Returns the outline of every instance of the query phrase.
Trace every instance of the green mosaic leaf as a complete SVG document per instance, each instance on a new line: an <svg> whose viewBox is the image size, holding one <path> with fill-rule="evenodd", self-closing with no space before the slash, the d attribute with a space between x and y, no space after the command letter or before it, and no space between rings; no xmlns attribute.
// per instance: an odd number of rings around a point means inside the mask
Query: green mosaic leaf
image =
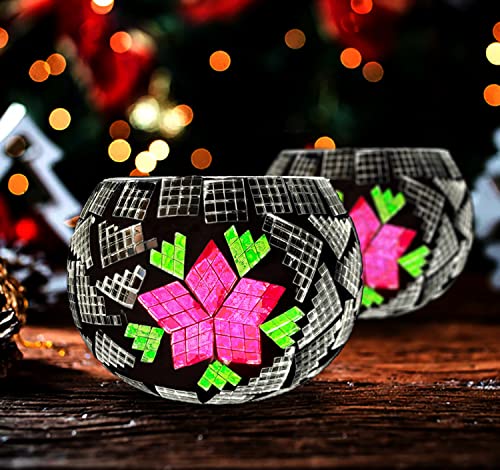
<svg viewBox="0 0 500 470"><path fill-rule="evenodd" d="M142 325L133 323L129 323L126 328L124 336L128 338L133 338L132 349L136 350L143 351L141 362L152 363L155 358L161 343L161 340L165 332L162 328L154 327L147 325Z"/></svg>
<svg viewBox="0 0 500 470"><path fill-rule="evenodd" d="M125 333L125 337L130 338L135 338L135 335L136 337L138 331L139 325L138 325L134 323L129 323L127 326Z"/></svg>
<svg viewBox="0 0 500 470"><path fill-rule="evenodd" d="M208 391L213 386L220 390L222 390L228 382L235 387L241 380L241 377L224 364L216 360L208 366L204 373L198 382L198 384L203 390Z"/></svg>
<svg viewBox="0 0 500 470"><path fill-rule="evenodd" d="M373 289L367 286L364 286L363 290L362 299L362 305L368 308L369 308L374 304L380 306L384 301L385 300L383 296L382 296Z"/></svg>
<svg viewBox="0 0 500 470"><path fill-rule="evenodd" d="M276 343L280 347L284 349L294 344L296 342L290 337L302 329L295 323L306 314L297 307L295 306L282 314L264 323L259 328Z"/></svg>
<svg viewBox="0 0 500 470"><path fill-rule="evenodd" d="M248 271L259 263L270 251L270 247L266 235L262 235L255 243L249 230L246 231L239 237L235 226L231 226L224 234L226 241L227 242L238 272L240 276L244 276Z"/></svg>
<svg viewBox="0 0 500 470"><path fill-rule="evenodd" d="M174 276L180 279L184 279L184 268L186 252L186 236L178 232L174 236L174 244L162 240L161 253L154 249L151 250L150 255L150 264L165 271Z"/></svg>
<svg viewBox="0 0 500 470"><path fill-rule="evenodd" d="M381 221L385 224L387 222L403 208L406 203L404 195L400 192L394 196L389 188L382 193L380 186L376 186L371 190L371 194Z"/></svg>
<svg viewBox="0 0 500 470"><path fill-rule="evenodd" d="M399 265L404 269L412 276L416 278L423 274L423 269L427 264L426 258L430 253L430 249L425 245L423 245L402 257L398 261Z"/></svg>
<svg viewBox="0 0 500 470"><path fill-rule="evenodd" d="M339 198L341 202L344 202L344 193L342 191L338 190L336 191Z"/></svg>

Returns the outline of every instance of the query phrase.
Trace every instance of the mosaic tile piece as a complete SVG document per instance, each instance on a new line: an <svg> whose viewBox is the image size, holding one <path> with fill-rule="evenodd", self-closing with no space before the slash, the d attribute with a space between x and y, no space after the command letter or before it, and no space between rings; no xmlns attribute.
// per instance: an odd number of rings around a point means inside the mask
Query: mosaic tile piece
<svg viewBox="0 0 500 470"><path fill-rule="evenodd" d="M307 152L296 154L292 164L289 171L291 175L315 176L320 162L316 155L312 155Z"/></svg>
<svg viewBox="0 0 500 470"><path fill-rule="evenodd" d="M390 170L388 157L384 149L355 149L354 162L355 170L354 175L355 181L357 185L370 185L390 182Z"/></svg>
<svg viewBox="0 0 500 470"><path fill-rule="evenodd" d="M115 181L103 181L96 189L89 199L82 210L80 217L85 218L88 212L100 216L102 216L111 198L115 193L123 184L123 182Z"/></svg>
<svg viewBox="0 0 500 470"><path fill-rule="evenodd" d="M203 179L203 192L205 219L207 224L217 223L248 221L246 197L244 183L243 179L231 178L225 178L221 179Z"/></svg>
<svg viewBox="0 0 500 470"><path fill-rule="evenodd" d="M383 223L387 222L393 217L405 206L406 202L404 195L400 192L393 196L391 189L387 189L382 192L381 188L377 184L371 191L371 195L380 218Z"/></svg>
<svg viewBox="0 0 500 470"><path fill-rule="evenodd" d="M79 222L71 239L70 246L71 251L86 267L88 270L93 264L90 243L91 239L90 234L91 226L95 221L95 217L92 216L87 219Z"/></svg>
<svg viewBox="0 0 500 470"><path fill-rule="evenodd" d="M315 181L320 193L327 203L331 213L335 217L346 213L346 210L337 192L332 186L329 180L325 178L320 178Z"/></svg>
<svg viewBox="0 0 500 470"><path fill-rule="evenodd" d="M162 338L165 331L161 328L153 327L146 325L142 325L134 323L129 323L124 334L125 337L133 339L132 349L138 350L143 352L141 359L141 362L150 363L154 361Z"/></svg>
<svg viewBox="0 0 500 470"><path fill-rule="evenodd" d="M156 396L158 396L158 394L148 388L143 382L129 378L115 371L115 375L129 385L143 391L143 392Z"/></svg>
<svg viewBox="0 0 500 470"><path fill-rule="evenodd" d="M147 271L138 264L132 272L126 269L123 275L117 272L114 274L112 279L107 276L106 275L102 281L98 280L96 283L96 287L107 296L124 307L131 309L134 305L139 291Z"/></svg>
<svg viewBox="0 0 500 470"><path fill-rule="evenodd" d="M372 307L374 304L378 306L382 305L384 301L384 297L378 293L373 289L365 285L363 289L362 300L362 305L368 308Z"/></svg>
<svg viewBox="0 0 500 470"><path fill-rule="evenodd" d="M145 218L150 201L152 195L156 185L154 182L136 180L134 181L127 181L121 193L113 212L113 216L141 220Z"/></svg>
<svg viewBox="0 0 500 470"><path fill-rule="evenodd" d="M175 177L171 178L163 178L161 182L160 194L157 214L158 218L184 216L198 216L201 199L202 178L197 176L188 176L180 178Z"/></svg>
<svg viewBox="0 0 500 470"><path fill-rule="evenodd" d="M224 234L227 243L236 265L239 275L243 276L262 260L270 251L270 246L268 242L267 237L263 234L255 243L249 229L240 236L239 236L235 227L236 226L231 226Z"/></svg>
<svg viewBox="0 0 500 470"><path fill-rule="evenodd" d="M348 243L353 229L352 222L347 218L339 219L341 218L324 217L311 215L308 219L312 224L325 239L337 258L339 258L343 255Z"/></svg>
<svg viewBox="0 0 500 470"><path fill-rule="evenodd" d="M218 361L216 361L208 366L198 383L199 387L206 391L208 391L213 386L220 390L222 390L226 385L228 383L233 386L237 386L241 379L241 377L230 369L230 368Z"/></svg>
<svg viewBox="0 0 500 470"><path fill-rule="evenodd" d="M186 244L186 236L178 232L175 233L174 244L164 241L162 242L161 251L153 250L150 251L150 264L180 279L184 279Z"/></svg>
<svg viewBox="0 0 500 470"><path fill-rule="evenodd" d="M295 209L299 215L322 214L326 213L325 207L318 192L318 188L314 179L294 178L287 178L285 181L287 187L291 194Z"/></svg>
<svg viewBox="0 0 500 470"><path fill-rule="evenodd" d="M352 297L356 298L359 293L361 285L361 280L362 264L361 255L359 251L356 247L352 247L343 258L337 261L336 269L334 275L334 279L350 293Z"/></svg>
<svg viewBox="0 0 500 470"><path fill-rule="evenodd" d="M99 244L102 266L106 267L110 265L123 260L157 246L157 242L156 238L144 241L142 226L140 223L120 229L114 224L108 225L105 220L98 225Z"/></svg>
<svg viewBox="0 0 500 470"><path fill-rule="evenodd" d="M294 306L282 314L264 323L260 326L261 330L275 342L280 348L285 349L293 345L296 341L291 337L302 329L295 323L305 315L298 307Z"/></svg>
<svg viewBox="0 0 500 470"><path fill-rule="evenodd" d="M98 330L95 335L95 352L97 359L107 366L112 366L120 368L124 368L128 367L133 368L135 365L135 357L120 346L107 335L100 330Z"/></svg>
<svg viewBox="0 0 500 470"><path fill-rule="evenodd" d="M427 258L431 252L429 248L425 245L421 245L421 246L403 256L398 260L398 264L409 273L412 277L417 278L423 274L423 269L427 264Z"/></svg>
<svg viewBox="0 0 500 470"><path fill-rule="evenodd" d="M361 251L364 253L371 242L373 238L380 228L381 224L377 216L368 203L365 198L361 196L354 205L350 211L350 216L356 228L356 229L360 243Z"/></svg>
<svg viewBox="0 0 500 470"><path fill-rule="evenodd" d="M268 213L280 214L291 213L293 212L292 204L288 195L288 191L283 178L268 176L263 177L248 178L248 182L257 214L261 215Z"/></svg>

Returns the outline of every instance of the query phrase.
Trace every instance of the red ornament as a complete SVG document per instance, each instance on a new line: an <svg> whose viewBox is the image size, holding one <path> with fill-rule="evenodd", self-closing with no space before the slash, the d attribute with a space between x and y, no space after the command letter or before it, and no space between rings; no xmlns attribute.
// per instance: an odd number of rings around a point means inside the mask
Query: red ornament
<svg viewBox="0 0 500 470"><path fill-rule="evenodd" d="M32 241L37 238L39 232L37 223L33 219L29 218L24 218L19 220L16 224L15 228L16 236L17 240L24 242L28 242Z"/></svg>
<svg viewBox="0 0 500 470"><path fill-rule="evenodd" d="M202 23L220 20L228 20L232 19L253 3L255 3L255 0L181 0L180 5L181 14L189 21L193 23Z"/></svg>
<svg viewBox="0 0 500 470"><path fill-rule="evenodd" d="M317 0L317 8L319 20L323 29L328 36L337 40L344 45L358 49L365 61L379 58L387 53L393 47L397 24L401 16L409 10L413 4L415 0Z"/></svg>

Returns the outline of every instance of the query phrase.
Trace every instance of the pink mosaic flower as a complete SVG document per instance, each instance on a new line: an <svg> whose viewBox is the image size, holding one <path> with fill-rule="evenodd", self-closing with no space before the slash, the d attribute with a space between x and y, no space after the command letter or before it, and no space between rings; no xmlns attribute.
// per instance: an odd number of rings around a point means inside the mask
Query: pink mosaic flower
<svg viewBox="0 0 500 470"><path fill-rule="evenodd" d="M164 330L171 335L171 343L174 369L177 369L216 357L223 363L261 364L260 326L272 311L285 291L283 287L269 283L246 278L238 279L225 258L214 242L210 241L205 248L187 275L185 281L190 290L189 292L178 280L138 296L139 301Z"/></svg>
<svg viewBox="0 0 500 470"><path fill-rule="evenodd" d="M382 224L364 197L360 197L351 210L350 215L356 228L360 242L364 267L363 272L364 283L369 287L395 290L399 289L399 273L398 260L408 248L416 235L416 231L389 224Z"/></svg>

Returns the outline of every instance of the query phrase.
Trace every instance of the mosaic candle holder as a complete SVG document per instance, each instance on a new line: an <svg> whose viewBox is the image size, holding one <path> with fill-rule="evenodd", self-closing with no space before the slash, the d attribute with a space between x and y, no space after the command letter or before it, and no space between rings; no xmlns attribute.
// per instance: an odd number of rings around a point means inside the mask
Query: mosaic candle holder
<svg viewBox="0 0 500 470"><path fill-rule="evenodd" d="M261 399L288 391L320 372L338 354L350 335L361 301L361 252L355 228L328 179L304 177L178 177L108 179L99 184L85 205L71 241L68 268L69 301L74 321L91 351L107 368L128 383L146 392L175 400L197 403L225 404Z"/></svg>
<svg viewBox="0 0 500 470"><path fill-rule="evenodd" d="M473 213L470 195L460 172L448 152L440 149L379 148L363 149L340 148L335 150L284 150L269 168L269 175L320 175L330 179L354 221L360 240L363 257L363 276L365 285L360 318L396 316L415 310L443 294L463 269L473 241Z"/></svg>

